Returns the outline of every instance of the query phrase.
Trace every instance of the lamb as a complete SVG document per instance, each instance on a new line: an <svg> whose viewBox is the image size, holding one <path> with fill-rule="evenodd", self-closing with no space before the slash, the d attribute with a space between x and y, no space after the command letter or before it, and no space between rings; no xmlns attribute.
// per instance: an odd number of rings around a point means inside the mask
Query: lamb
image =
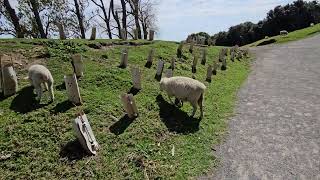
<svg viewBox="0 0 320 180"><path fill-rule="evenodd" d="M45 88L50 91L51 103L54 99L53 86L53 78L49 70L44 66L36 64L37 65L32 65L28 70L28 78L30 81L31 85L33 85L36 90L37 96L36 98L38 102L39 101L41 100L42 93L43 93L42 89L41 84L44 84Z"/></svg>
<svg viewBox="0 0 320 180"><path fill-rule="evenodd" d="M177 77L166 78L166 77L161 79L160 84L160 90L162 91L166 91L169 97L171 103L173 104L172 100L171 99L172 96L176 97L177 99L183 102L184 101L188 101L193 107L192 118L195 114L197 109L197 107L199 104L201 116L200 114L200 119L202 119L203 115L203 98L206 87L204 84L196 80L187 77L175 76Z"/></svg>

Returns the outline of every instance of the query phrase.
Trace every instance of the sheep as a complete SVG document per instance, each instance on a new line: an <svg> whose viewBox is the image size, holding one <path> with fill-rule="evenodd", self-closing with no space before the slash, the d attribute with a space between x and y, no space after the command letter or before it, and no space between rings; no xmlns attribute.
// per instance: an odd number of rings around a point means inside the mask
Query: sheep
<svg viewBox="0 0 320 180"><path fill-rule="evenodd" d="M50 91L51 102L55 101L54 100L53 85L53 78L49 70L44 66L36 64L37 65L32 65L28 70L28 79L30 80L30 84L34 86L35 89L37 94L36 100L40 102L42 94L43 93L42 90L41 84L44 84L45 88Z"/></svg>
<svg viewBox="0 0 320 180"><path fill-rule="evenodd" d="M191 115L192 118L195 114L197 109L197 107L199 104L201 116L200 114L200 119L202 119L203 115L203 98L206 87L204 84L196 80L187 77L175 76L177 77L166 78L166 77L161 79L160 84L160 90L162 91L166 91L167 94L171 103L173 104L171 97L173 96L181 102L186 101L190 102L190 103L193 107L193 111Z"/></svg>

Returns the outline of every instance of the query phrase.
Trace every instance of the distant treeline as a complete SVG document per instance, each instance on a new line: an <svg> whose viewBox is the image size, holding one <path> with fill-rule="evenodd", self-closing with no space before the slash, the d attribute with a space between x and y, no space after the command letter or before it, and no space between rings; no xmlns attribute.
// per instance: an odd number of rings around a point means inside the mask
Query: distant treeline
<svg viewBox="0 0 320 180"><path fill-rule="evenodd" d="M238 25L230 27L227 32L223 31L211 36L206 33L202 32L190 35L192 37L199 35L206 38L205 43L212 42L216 45L223 46L243 45L251 43L264 38L267 36L272 36L279 35L280 30L287 30L288 32L304 28L309 27L311 23L316 24L320 22L320 4L316 1L307 2L302 0L298 0L284 6L278 6L268 12L267 16L264 20L260 21L256 24L249 22L242 23Z"/></svg>

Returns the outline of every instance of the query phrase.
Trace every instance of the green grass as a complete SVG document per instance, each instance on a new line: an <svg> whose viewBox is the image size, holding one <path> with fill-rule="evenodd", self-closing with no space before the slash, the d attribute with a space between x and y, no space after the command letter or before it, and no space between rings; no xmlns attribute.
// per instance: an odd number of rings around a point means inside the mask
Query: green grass
<svg viewBox="0 0 320 180"><path fill-rule="evenodd" d="M189 118L192 108L187 102L181 110L169 106L167 96L159 91L159 84L154 78L156 70L157 59L161 58L166 61L165 68L169 68L171 57L175 56L178 43L157 41L149 45L129 46L129 67L125 69L118 69L120 53L123 46L113 46L103 50L92 50L83 45L85 41L81 40L76 46L62 45L61 41L56 41L57 46L45 48L51 57L43 60L53 74L55 81L55 92L56 100L52 103L36 109L31 104L33 100L28 82L22 78L26 76L26 70L18 70L20 92L18 94L0 101L0 151L1 155L11 154L11 158L0 161L0 179L37 179L42 178L59 179L63 178L80 179L142 179L148 177L152 179L156 178L167 179L184 179L204 174L217 165L217 161L212 152L212 147L220 141L226 129L226 118L232 115L237 91L249 72L249 60L232 62L228 61L228 69L224 71L219 71L210 84L204 81L206 74L206 67L198 63L196 78L204 83L207 87L204 105L204 118L200 121L195 118ZM77 147L76 151L71 151L75 136L72 127L72 122L78 110L84 110L88 117L98 142L101 148L96 156L82 156ZM83 53L85 65L85 75L79 82L83 105L79 107L69 107L65 90L61 86L63 82L63 75L71 69L68 59L70 51ZM135 96L140 116L131 123L122 119L117 122L109 116L114 116L120 119L124 113L119 95L131 88L130 66L139 66L143 74L142 90ZM19 40L1 40L0 52L19 52L31 61L35 60L34 53L35 46L32 42L23 43ZM185 62L177 61L174 75L181 75L191 77L192 56L188 52L188 47L184 46L184 54L186 58ZM152 48L156 48L156 57L153 66L149 69L144 67L148 51ZM209 47L207 64L212 64L216 61L220 47ZM41 104L46 104L49 98L46 92ZM175 155L170 154L174 145ZM200 52L198 46L196 52ZM196 117L201 113L197 112Z"/></svg>
<svg viewBox="0 0 320 180"><path fill-rule="evenodd" d="M320 33L320 24L317 24L312 27L310 27L299 30L294 31L289 33L288 36L283 36L277 35L279 36L269 37L270 38L260 40L251 44L245 46L253 47L256 46L261 43L265 41L267 41L273 39L275 40L275 44L285 43L287 42L294 41L306 38L307 37L313 36Z"/></svg>

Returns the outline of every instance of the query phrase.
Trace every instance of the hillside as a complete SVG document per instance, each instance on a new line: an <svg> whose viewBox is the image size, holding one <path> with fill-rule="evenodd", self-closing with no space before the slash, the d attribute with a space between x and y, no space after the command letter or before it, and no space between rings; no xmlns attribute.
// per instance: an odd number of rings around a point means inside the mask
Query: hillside
<svg viewBox="0 0 320 180"><path fill-rule="evenodd" d="M292 41L294 41L306 38L317 34L320 33L320 24L317 24L312 27L310 27L298 30L291 32L286 36L282 36L278 35L279 36L269 37L258 41L248 45L245 45L251 47L264 45L271 44L275 44L284 43Z"/></svg>
<svg viewBox="0 0 320 180"><path fill-rule="evenodd" d="M172 57L176 55L177 43L173 42L156 41L152 43L145 41L128 41L130 42L99 40L94 41L78 40L63 41L55 40L8 40L0 40L0 54L6 53L14 56L15 66L19 79L19 91L15 96L0 99L0 172L2 179L37 179L41 178L58 179L77 179L84 178L107 179L180 178L184 179L203 174L218 163L212 153L213 145L218 143L225 131L226 125L226 117L232 115L236 92L249 73L249 60L232 62L228 59L228 68L225 72L219 70L212 83L205 82L207 67L198 63L196 78L207 85L204 106L204 117L200 122L198 110L194 119L188 116L192 109L187 102L181 110L169 104L166 94L159 91L159 84L154 78L156 70L157 61L160 57L166 61L165 69L168 68ZM55 102L48 104L48 94L46 91L40 105L35 106L34 97L28 81L23 78L28 74L26 68L33 63L45 64L51 71L55 80ZM64 74L71 73L70 54L79 52L84 56L85 68L85 76L79 80L79 85L84 105L75 107L67 101L67 97L63 79ZM75 114L82 110L87 114L92 128L101 147L96 156L86 156L76 140L72 125ZM142 90L135 95L136 102L139 110L139 117L132 121L121 117L125 114L119 97L121 93L129 91L132 86L130 70L131 66L139 66L143 73ZM191 70L192 56L188 51L189 46L184 46L184 54L187 58L182 61L177 60L174 75L192 76ZM129 43L129 67L122 69L118 68L121 49ZM211 64L216 61L220 47L207 47L208 51L207 64ZM149 69L144 67L148 53L151 48L155 48L156 54L153 66ZM87 44L99 45L100 41L101 49L89 48ZM200 47L196 47L196 52L200 52ZM176 150L173 157L171 149ZM117 122L112 116L119 118Z"/></svg>

